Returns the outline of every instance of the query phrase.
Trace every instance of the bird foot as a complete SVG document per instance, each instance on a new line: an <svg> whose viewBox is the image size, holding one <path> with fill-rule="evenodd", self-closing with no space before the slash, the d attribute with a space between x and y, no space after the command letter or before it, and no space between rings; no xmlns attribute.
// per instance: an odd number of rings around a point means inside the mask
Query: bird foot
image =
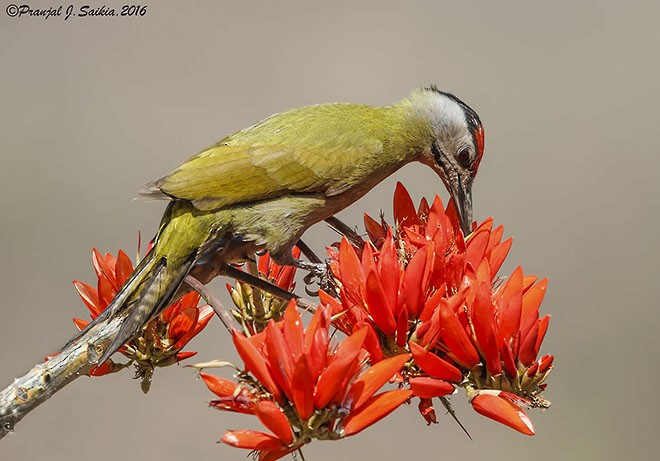
<svg viewBox="0 0 660 461"><path fill-rule="evenodd" d="M296 259L295 266L309 272L303 279L306 285L305 290L308 295L317 296L319 291L313 291L309 289L309 285L317 282L318 287L325 291L329 291L333 289L334 285L330 270L329 262L327 261L320 263L297 260Z"/></svg>

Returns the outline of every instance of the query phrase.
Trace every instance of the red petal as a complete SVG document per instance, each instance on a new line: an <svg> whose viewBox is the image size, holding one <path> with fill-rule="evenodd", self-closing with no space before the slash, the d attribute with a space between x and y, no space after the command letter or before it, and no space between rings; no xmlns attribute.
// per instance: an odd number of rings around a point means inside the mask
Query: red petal
<svg viewBox="0 0 660 461"><path fill-rule="evenodd" d="M269 274L269 269L271 261L270 253L268 252L267 252L258 258L257 268L258 272L262 274L267 277Z"/></svg>
<svg viewBox="0 0 660 461"><path fill-rule="evenodd" d="M291 390L293 397L294 404L299 415L302 420L306 421L310 418L314 411L314 386L316 377L311 375L306 355L301 355L295 363L292 380L290 384Z"/></svg>
<svg viewBox="0 0 660 461"><path fill-rule="evenodd" d="M550 368L552 365L554 358L552 355L546 355L541 358L538 371L542 374L547 372Z"/></svg>
<svg viewBox="0 0 660 461"><path fill-rule="evenodd" d="M363 269L364 273L368 273L371 271L376 271L376 264L374 259L374 255L373 246L370 244L365 244L361 256L361 262Z"/></svg>
<svg viewBox="0 0 660 461"><path fill-rule="evenodd" d="M291 384L293 383L294 369L294 365L293 358L284 337L282 332L271 318L265 331L266 333L266 339L265 344L268 357L268 366L271 374L276 382L283 390L289 399L293 399Z"/></svg>
<svg viewBox="0 0 660 461"><path fill-rule="evenodd" d="M404 305L404 308L400 311L399 316L397 320L396 341L397 346L404 348L408 338L408 326L409 328L408 319L408 311L407 306Z"/></svg>
<svg viewBox="0 0 660 461"><path fill-rule="evenodd" d="M134 269L132 263L130 259L125 252L120 249L118 253L117 261L115 267L117 281L119 285L123 285L130 276Z"/></svg>
<svg viewBox="0 0 660 461"><path fill-rule="evenodd" d="M427 300L419 316L419 320L422 322L426 322L431 319L432 316L436 309L437 309L440 302L444 297L446 293L446 285L444 282Z"/></svg>
<svg viewBox="0 0 660 461"><path fill-rule="evenodd" d="M420 201L420 203L418 207L417 215L421 218L422 217L427 217L429 213L430 208L427 200L424 196Z"/></svg>
<svg viewBox="0 0 660 461"><path fill-rule="evenodd" d="M527 373L526 373L528 377L533 377L537 373L539 366L539 361L535 362L528 368Z"/></svg>
<svg viewBox="0 0 660 461"><path fill-rule="evenodd" d="M428 398L421 398L418 405L418 409L420 413L423 417L428 425L432 424L437 424L437 420L435 411L433 405L432 399Z"/></svg>
<svg viewBox="0 0 660 461"><path fill-rule="evenodd" d="M409 380L410 386L415 396L422 398L433 398L452 394L454 391L454 387L450 382L429 377L414 377Z"/></svg>
<svg viewBox="0 0 660 461"><path fill-rule="evenodd" d="M351 387L349 398L352 402L351 409L357 410L369 399L402 368L409 358L409 354L401 354L381 361L370 367L364 372L358 378Z"/></svg>
<svg viewBox="0 0 660 461"><path fill-rule="evenodd" d="M433 314L431 320L417 328L416 333L419 344L423 344L428 350L432 350L437 344L441 336L441 330L440 311L436 310Z"/></svg>
<svg viewBox="0 0 660 461"><path fill-rule="evenodd" d="M371 241L376 244L381 240L385 238L385 231L382 225L365 213L364 216L364 226L367 233Z"/></svg>
<svg viewBox="0 0 660 461"><path fill-rule="evenodd" d="M482 283L477 290L472 313L472 322L476 338L481 352L486 359L488 371L495 376L501 374L502 370L501 363L499 342L495 332L496 324L494 310L490 297L490 290L486 283Z"/></svg>
<svg viewBox="0 0 660 461"><path fill-rule="evenodd" d="M283 327L284 337L294 360L295 360L303 354L304 350L304 336L302 320L296 304L295 300L290 300L283 317Z"/></svg>
<svg viewBox="0 0 660 461"><path fill-rule="evenodd" d="M207 386L209 390L219 397L232 397L236 391L238 387L237 383L231 380L223 378L213 375L205 373L200 373L200 377L202 378L204 382Z"/></svg>
<svg viewBox="0 0 660 461"><path fill-rule="evenodd" d="M489 217L480 224L472 231L472 235L470 238L475 234L483 230L484 230L490 234L493 224L493 218Z"/></svg>
<svg viewBox="0 0 660 461"><path fill-rule="evenodd" d="M369 313L374 322L383 333L387 335L393 335L396 330L396 326L391 300L386 298L380 280L375 272L370 272L367 277L364 289L364 293Z"/></svg>
<svg viewBox="0 0 660 461"><path fill-rule="evenodd" d="M515 336L519 332L522 307L522 287L523 275L522 268L518 266L496 297L495 302L498 310L499 318L499 334L502 339L506 341Z"/></svg>
<svg viewBox="0 0 660 461"><path fill-rule="evenodd" d="M98 279L97 290L98 295L99 299L99 305L104 306L104 310L111 303L115 296L116 292L111 283L108 279L102 276Z"/></svg>
<svg viewBox="0 0 660 461"><path fill-rule="evenodd" d="M544 297L548 282L547 278L544 278L523 294L521 321L520 330L524 337L532 327L538 321L538 311Z"/></svg>
<svg viewBox="0 0 660 461"><path fill-rule="evenodd" d="M371 323L364 322L356 324L356 328L367 327L367 335L364 342L363 347L369 354L370 358L370 362L373 364L380 362L383 358L383 354L382 350L378 336L373 327Z"/></svg>
<svg viewBox="0 0 660 461"><path fill-rule="evenodd" d="M110 266L104 257L100 253L97 249L93 249L92 260L95 271L97 275L97 278L101 279L105 278L110 284L115 292L120 288L119 284L117 283L114 270Z"/></svg>
<svg viewBox="0 0 660 461"><path fill-rule="evenodd" d="M346 375L354 367L365 339L367 330L364 326L342 342L327 368L322 373L318 380L314 396L315 406L318 409L324 408L336 397L342 398L345 394L344 384L352 377Z"/></svg>
<svg viewBox="0 0 660 461"><path fill-rule="evenodd" d="M288 291L293 287L294 283L294 279L296 271L296 267L292 266L287 266L282 269L276 281L277 286L284 289Z"/></svg>
<svg viewBox="0 0 660 461"><path fill-rule="evenodd" d="M88 308L92 314L92 318L96 318L104 309L108 305L100 306L98 294L96 289L89 285L85 283L80 281L74 280L73 284L79 295L84 303Z"/></svg>
<svg viewBox="0 0 660 461"><path fill-rule="evenodd" d="M340 302L335 298L330 295L321 289L318 294L321 305L329 307L331 317L334 316L343 312L344 312L344 308Z"/></svg>
<svg viewBox="0 0 660 461"><path fill-rule="evenodd" d="M470 369L480 361L478 353L469 337L449 303L443 300L440 304L439 312L442 337L450 352L455 358L461 366Z"/></svg>
<svg viewBox="0 0 660 461"><path fill-rule="evenodd" d="M379 255L378 264L378 273L382 286L385 297L389 301L392 306L396 305L398 294L401 270L399 261L391 231L391 228L388 227L386 237Z"/></svg>
<svg viewBox="0 0 660 461"><path fill-rule="evenodd" d="M265 330L260 332L252 335L247 338L247 339L260 353L265 354L265 346L266 334Z"/></svg>
<svg viewBox="0 0 660 461"><path fill-rule="evenodd" d="M198 308L190 307L185 309L169 323L168 337L176 341L185 337L186 337L193 332L198 319L199 313ZM182 343L179 347L182 347L186 343Z"/></svg>
<svg viewBox="0 0 660 461"><path fill-rule="evenodd" d="M393 411L410 398L412 395L412 390L393 390L376 395L371 398L363 405L359 411L352 413L344 420L343 433L345 437L351 436L356 434L383 418Z"/></svg>
<svg viewBox="0 0 660 461"><path fill-rule="evenodd" d="M426 248L421 248L415 254L409 262L404 272L401 293L399 298L399 302L405 302L412 317L417 317L422 308L423 298L427 288L422 282L425 277L426 261L427 253Z"/></svg>
<svg viewBox="0 0 660 461"><path fill-rule="evenodd" d="M184 351L186 352L181 352L177 353L176 358L178 363L179 362L185 360L194 356L198 353L194 351Z"/></svg>
<svg viewBox="0 0 660 461"><path fill-rule="evenodd" d="M488 245L487 252L491 252L497 244L499 244L502 238L504 229L502 225L500 225L496 228L490 232L490 237ZM491 222L492 227L492 218L489 218Z"/></svg>
<svg viewBox="0 0 660 461"><path fill-rule="evenodd" d="M286 449L286 445L278 438L273 435L259 431L247 430L235 430L233 431L229 431L222 437L221 442L234 447L253 450L274 451Z"/></svg>
<svg viewBox="0 0 660 461"><path fill-rule="evenodd" d="M426 373L433 377L457 383L461 382L463 378L462 372L446 361L434 354L428 351L418 344L411 341L409 342L409 346L416 364L422 368Z"/></svg>
<svg viewBox="0 0 660 461"><path fill-rule="evenodd" d="M316 311L305 333L305 353L307 356L311 374L315 377L319 376L322 370L325 368L329 342L329 337L328 332L330 321L327 308L319 307Z"/></svg>
<svg viewBox="0 0 660 461"><path fill-rule="evenodd" d="M287 448L287 449L271 451L260 451L258 455L258 461L275 461L289 454L298 449L297 447Z"/></svg>
<svg viewBox="0 0 660 461"><path fill-rule="evenodd" d="M169 323L181 312L182 308L183 310L181 301L180 300L170 305L160 314L160 318L162 322L170 324Z"/></svg>
<svg viewBox="0 0 660 461"><path fill-rule="evenodd" d="M502 345L501 355L504 366L504 368L511 379L516 376L517 376L518 372L513 352L509 344L505 342Z"/></svg>
<svg viewBox="0 0 660 461"><path fill-rule="evenodd" d="M478 266L484 257L489 240L490 235L488 231L484 229L485 230L479 230L472 234L471 235L466 244L466 253L465 257L466 263L471 263L474 267L478 267Z"/></svg>
<svg viewBox="0 0 660 461"><path fill-rule="evenodd" d="M460 227L460 223L453 198L450 198L446 207L445 214L449 220L452 226L453 230L455 234L464 236L462 231Z"/></svg>
<svg viewBox="0 0 660 461"><path fill-rule="evenodd" d="M234 344L238 353L244 362L246 369L254 375L256 379L262 383L275 397L278 402L281 398L280 391L268 370L265 358L250 341L241 333L233 329L232 334Z"/></svg>
<svg viewBox="0 0 660 461"><path fill-rule="evenodd" d="M286 446L293 442L294 436L288 420L278 405L271 401L267 400L262 400L256 405L255 410L256 415L265 427L275 434Z"/></svg>
<svg viewBox="0 0 660 461"><path fill-rule="evenodd" d="M78 329L78 330L82 330L91 322L76 318L72 318L73 322Z"/></svg>
<svg viewBox="0 0 660 461"><path fill-rule="evenodd" d="M514 404L509 401L502 398L498 395L488 394L481 393L473 398L471 402L474 409L480 414L510 427L526 435L534 435L533 425L524 411Z"/></svg>
<svg viewBox="0 0 660 461"><path fill-rule="evenodd" d="M537 356L548 328L551 316L547 315L539 320L538 325L539 329L538 334L535 345L535 352Z"/></svg>
<svg viewBox="0 0 660 461"><path fill-rule="evenodd" d="M193 336L195 336L205 328L213 317L214 315L214 309L210 306L207 305L199 308L199 317L197 323L195 327Z"/></svg>
<svg viewBox="0 0 660 461"><path fill-rule="evenodd" d="M538 280L538 276L532 275L525 275L523 279L523 293L526 293L529 288Z"/></svg>
<svg viewBox="0 0 660 461"><path fill-rule="evenodd" d="M340 244L339 258L340 280L347 295L353 302L360 303L363 297L363 289L365 277L361 263L356 254L355 251L346 238L344 236Z"/></svg>
<svg viewBox="0 0 660 461"><path fill-rule="evenodd" d="M112 368L110 360L107 361L103 363L104 364L94 366L89 372L90 377L91 376L95 376L97 377L112 373Z"/></svg>
<svg viewBox="0 0 660 461"><path fill-rule="evenodd" d="M403 233L408 240L409 240L411 244L417 247L421 247L427 244L428 242L427 238L420 234L409 228L404 228Z"/></svg>
<svg viewBox="0 0 660 461"><path fill-rule="evenodd" d="M508 238L508 239L501 243L496 246L491 252L488 258L491 271L491 280L494 279L509 252L513 242L512 238Z"/></svg>
<svg viewBox="0 0 660 461"><path fill-rule="evenodd" d="M394 195L393 211L395 222L399 227L411 227L414 225L419 225L419 219L413 202L406 188L399 181L397 183Z"/></svg>
<svg viewBox="0 0 660 461"><path fill-rule="evenodd" d="M536 360L537 354L535 348L536 342L538 335L538 326L533 326L521 343L519 352L518 357L520 362L525 366L529 366Z"/></svg>

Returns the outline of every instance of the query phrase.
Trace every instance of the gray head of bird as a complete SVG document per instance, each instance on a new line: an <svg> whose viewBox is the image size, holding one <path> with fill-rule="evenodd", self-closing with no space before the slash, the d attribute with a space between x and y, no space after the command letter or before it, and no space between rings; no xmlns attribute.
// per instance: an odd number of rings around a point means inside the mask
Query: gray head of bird
<svg viewBox="0 0 660 461"><path fill-rule="evenodd" d="M434 86L415 90L408 98L417 116L424 120L426 127L430 129L430 137L426 137L421 154L420 161L429 166L439 175L453 199L464 235L471 233L473 216L472 205L472 185L484 152L484 132L480 119L474 110L454 95L439 90Z"/></svg>

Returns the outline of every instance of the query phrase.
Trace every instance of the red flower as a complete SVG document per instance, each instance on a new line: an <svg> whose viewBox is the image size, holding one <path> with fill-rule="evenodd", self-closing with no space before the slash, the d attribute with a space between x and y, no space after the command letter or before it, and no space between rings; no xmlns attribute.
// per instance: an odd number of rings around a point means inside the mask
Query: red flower
<svg viewBox="0 0 660 461"><path fill-rule="evenodd" d="M547 329L550 315L539 319L538 312L547 283L545 279L536 283L537 277L524 277L521 268L517 268L507 281L496 288L491 290L489 270L486 263L482 263L481 268L468 282L465 292L465 302L460 305L441 303L437 316L431 322L438 321L440 334L435 347L465 370L467 383L463 384L471 395L474 390L494 390L517 396L513 401L507 400L506 404L492 398L484 399L471 397L472 406L482 414L493 418L527 434L533 433L533 426L521 408L514 412L508 411L513 403L528 407L547 408L550 404L539 395L546 388L543 383L549 374L553 360L552 356L547 355L537 360L539 350ZM483 411L484 405L476 406L479 401L489 401L489 411Z"/></svg>
<svg viewBox="0 0 660 461"><path fill-rule="evenodd" d="M331 345L329 333L330 321L329 312L323 306L316 311L307 329L303 329L302 320L294 302L290 302L280 323L271 320L261 333L248 337L237 331L233 332L234 344L245 365L246 373L239 375L238 382L233 383L203 376L209 388L221 398L222 405L211 403L218 408L255 414L272 433L253 431L229 431L221 441L233 446L259 451L259 459L277 459L299 448L312 439L336 439L356 434L384 417L410 398L412 390L394 390L375 393L402 368L409 356L405 354L394 356L366 369L368 355L363 349L367 333L367 328L359 328L335 347Z"/></svg>
<svg viewBox="0 0 660 461"><path fill-rule="evenodd" d="M416 210L404 186L398 183L394 199L395 233L384 221L380 223L365 215L365 226L371 241L356 249L345 239L330 252L332 272L338 287L336 298L327 293L320 292L321 302L330 308L335 326L346 333L364 325L369 331L365 346L373 361L406 351L412 352L415 366L405 370L404 377L421 401L420 410L427 421L433 421L432 407L426 399L451 394L452 385L465 387L470 396L478 389L505 391L527 406L546 407L550 404L539 396L552 363L552 355L537 361L538 352L548 326L549 316L539 319L538 311L547 283L545 279L537 283L537 277L524 276L520 268L504 283L498 283L497 274L511 246L511 238L502 242L503 226L493 229L493 219L485 220L464 240L453 204L444 209L438 196L430 207L424 199ZM489 416L512 405L509 400L506 406L493 406ZM520 430L522 425L508 424Z"/></svg>
<svg viewBox="0 0 660 461"><path fill-rule="evenodd" d="M141 334L118 350L136 364L137 375L142 378L142 390L148 390L154 367L167 366L193 356L197 352L182 352L183 347L194 337L205 328L213 315L211 306L198 306L200 297L197 293L189 293L171 305L156 318L149 322L143 329ZM94 319L106 309L134 269L129 257L120 249L116 258L108 253L104 256L94 248L92 256L93 264L98 280L96 288L79 281L72 282ZM89 374L96 376L118 371L126 366L116 364L110 360L93 368ZM81 319L74 319L74 323L80 330L90 323Z"/></svg>

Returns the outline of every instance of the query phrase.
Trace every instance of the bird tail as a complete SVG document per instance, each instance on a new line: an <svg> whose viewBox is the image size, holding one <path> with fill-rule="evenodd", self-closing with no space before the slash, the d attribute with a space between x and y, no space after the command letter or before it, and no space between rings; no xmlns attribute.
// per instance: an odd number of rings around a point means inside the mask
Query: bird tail
<svg viewBox="0 0 660 461"><path fill-rule="evenodd" d="M98 364L103 363L123 345L134 337L147 322L162 312L171 302L197 258L200 247L207 239L208 235L205 219L198 219L185 207L173 203L166 213L154 246L135 269L133 273L117 293L110 305L95 319L64 346L66 347L77 341L94 327L118 316L122 317L120 328L116 336L100 358ZM194 228L199 232L187 233L181 229Z"/></svg>
<svg viewBox="0 0 660 461"><path fill-rule="evenodd" d="M169 303L183 282L194 261L194 253L184 260L179 260L177 264L173 264L163 256L158 257L155 248L151 249L119 291L108 307L75 337L67 343L66 347L84 336L89 330L111 318L118 316L124 317L118 332L111 344L103 353L99 360L99 364L104 362L123 345L137 335L143 325L160 313Z"/></svg>

